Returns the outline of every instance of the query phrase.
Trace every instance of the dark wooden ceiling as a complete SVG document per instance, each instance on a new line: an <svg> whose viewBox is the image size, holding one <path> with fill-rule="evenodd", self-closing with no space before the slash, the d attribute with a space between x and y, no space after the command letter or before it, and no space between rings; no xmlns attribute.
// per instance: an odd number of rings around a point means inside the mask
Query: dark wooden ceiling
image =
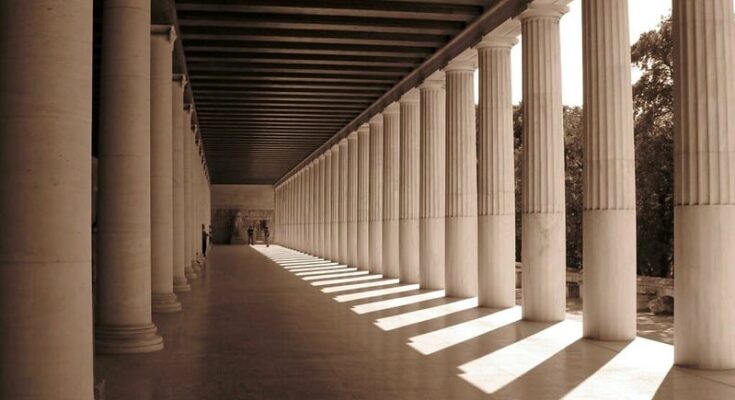
<svg viewBox="0 0 735 400"><path fill-rule="evenodd" d="M176 0L175 4L191 87L210 172L212 183L273 183L348 124L364 110L467 27L497 1L488 0Z"/></svg>

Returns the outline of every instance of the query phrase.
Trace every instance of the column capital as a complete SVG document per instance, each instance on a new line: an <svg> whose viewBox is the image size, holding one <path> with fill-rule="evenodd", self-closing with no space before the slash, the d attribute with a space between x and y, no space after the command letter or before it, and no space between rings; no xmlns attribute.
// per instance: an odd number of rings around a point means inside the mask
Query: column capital
<svg viewBox="0 0 735 400"><path fill-rule="evenodd" d="M473 48L468 48L448 63L444 70L446 73L468 71L474 71L477 67L478 62L477 55L477 51Z"/></svg>
<svg viewBox="0 0 735 400"><path fill-rule="evenodd" d="M357 131L359 132L357 133L369 133L369 123L364 123L360 125Z"/></svg>
<svg viewBox="0 0 735 400"><path fill-rule="evenodd" d="M369 120L369 122L372 126L374 124L378 124L382 125L383 123L383 114L381 113L379 113L375 115Z"/></svg>
<svg viewBox="0 0 735 400"><path fill-rule="evenodd" d="M572 1L570 0L536 0L528 6L528 8L517 17L522 21L533 19L559 19L570 10L567 5Z"/></svg>
<svg viewBox="0 0 735 400"><path fill-rule="evenodd" d="M328 157L332 155L332 149L335 147L333 146L328 149L324 151L323 155L326 157Z"/></svg>
<svg viewBox="0 0 735 400"><path fill-rule="evenodd" d="M172 77L172 81L177 83L184 87L188 84L188 77L184 74L173 74Z"/></svg>
<svg viewBox="0 0 735 400"><path fill-rule="evenodd" d="M437 70L424 80L422 84L419 87L420 90L433 89L443 89L445 85L445 72L442 70Z"/></svg>
<svg viewBox="0 0 735 400"><path fill-rule="evenodd" d="M353 140L356 141L357 139L357 131L352 131L347 137L348 140L353 141Z"/></svg>
<svg viewBox="0 0 735 400"><path fill-rule="evenodd" d="M334 152L338 152L339 150L339 143L334 144L331 148L331 150L334 154Z"/></svg>
<svg viewBox="0 0 735 400"><path fill-rule="evenodd" d="M347 137L344 138L339 141L339 146L344 146L346 147L348 143L347 144L348 140Z"/></svg>
<svg viewBox="0 0 735 400"><path fill-rule="evenodd" d="M383 112L384 115L387 114L395 115L400 113L400 106L398 102L394 102L385 107L385 108Z"/></svg>
<svg viewBox="0 0 735 400"><path fill-rule="evenodd" d="M494 30L483 36L481 40L475 47L478 51L482 49L491 48L511 48L518 43L518 36L520 35L522 30L520 21L517 19L509 19L496 28Z"/></svg>
<svg viewBox="0 0 735 400"><path fill-rule="evenodd" d="M166 38L171 45L171 51L173 51L173 45L177 38L177 34L174 26L170 25L162 25L152 24L151 27L151 36L161 36Z"/></svg>
<svg viewBox="0 0 735 400"><path fill-rule="evenodd" d="M419 103L420 99L420 92L418 88L413 88L405 93L400 99L399 101L401 104L406 103Z"/></svg>
<svg viewBox="0 0 735 400"><path fill-rule="evenodd" d="M326 153L323 153L317 158L318 162L324 162L325 156L326 158ZM327 151L329 151L328 149Z"/></svg>

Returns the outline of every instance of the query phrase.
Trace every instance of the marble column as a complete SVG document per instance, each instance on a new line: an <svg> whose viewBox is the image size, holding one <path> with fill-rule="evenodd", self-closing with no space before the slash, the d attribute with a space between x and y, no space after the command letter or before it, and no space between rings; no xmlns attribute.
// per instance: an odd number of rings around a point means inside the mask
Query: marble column
<svg viewBox="0 0 735 400"><path fill-rule="evenodd" d="M341 260L340 254L341 250L340 238L341 200L340 190L341 180L341 170L340 166L341 160L341 150L339 144L334 144L331 149L332 158L331 203L331 229L330 233L331 247L331 252L330 259L334 261Z"/></svg>
<svg viewBox="0 0 735 400"><path fill-rule="evenodd" d="M311 163L304 168L303 181L303 189L304 203L303 216L302 233L303 241L302 250L311 256L313 253L311 247L312 240L311 231L312 201L312 183L313 185Z"/></svg>
<svg viewBox="0 0 735 400"><path fill-rule="evenodd" d="M582 4L584 64L584 174L583 249L584 282L583 323L585 337L601 340L633 340L637 335L636 306L636 219L635 174L630 44L628 18L628 0L584 0Z"/></svg>
<svg viewBox="0 0 735 400"><path fill-rule="evenodd" d="M400 278L399 247L399 200L400 162L400 105L397 101L387 106L384 112L383 167L383 203L382 236L383 247L382 258L383 271L387 277Z"/></svg>
<svg viewBox="0 0 735 400"><path fill-rule="evenodd" d="M153 25L151 29L151 70L150 93L151 105L150 109L151 205L151 299L153 312L174 312L181 311L181 305L173 291L173 171L172 80L172 60L173 44L176 39L174 28L168 25Z"/></svg>
<svg viewBox="0 0 735 400"><path fill-rule="evenodd" d="M326 154L323 153L319 158L319 175L318 196L319 200L318 205L319 209L317 211L319 219L318 224L318 255L323 258L327 258L326 252L325 229L325 203L326 163Z"/></svg>
<svg viewBox="0 0 735 400"><path fill-rule="evenodd" d="M566 297L565 289L566 281L564 170L564 145L561 96L561 69L559 27L560 18L567 10L567 6L533 3L521 15L523 42L523 105L524 124L523 133L523 143L522 256L523 269L522 273L523 319L534 321L559 321L565 319Z"/></svg>
<svg viewBox="0 0 735 400"><path fill-rule="evenodd" d="M98 353L136 353L156 351L163 349L163 341L152 321L151 304L151 144L150 108L151 48L150 2L146 0L116 0L103 3L102 50L100 77L100 111L99 132L98 287L96 349Z"/></svg>
<svg viewBox="0 0 735 400"><path fill-rule="evenodd" d="M382 205L383 201L383 114L377 114L370 119L369 126L370 131L369 172L369 248L370 272L381 274L385 272L383 269L383 240L382 221L383 209Z"/></svg>
<svg viewBox="0 0 735 400"><path fill-rule="evenodd" d="M333 259L332 254L332 149L327 149L324 154L324 175L323 196L324 200L322 213L323 217L323 257L326 259Z"/></svg>
<svg viewBox="0 0 735 400"><path fill-rule="evenodd" d="M31 0L20 2L0 2L0 101L0 210L6 230L0 237L0 328L0 398L18 400L61 399L93 400L92 288L91 272L92 183L91 141L92 97L92 1L66 0L58 13L47 10L62 6L55 0Z"/></svg>
<svg viewBox="0 0 735 400"><path fill-rule="evenodd" d="M173 222L172 226L173 232L173 289L175 293L188 292L191 288L185 275L185 268L184 203L184 147L182 134L184 119L184 90L187 82L186 75L174 75L172 89L172 147L173 157L172 162L173 172L172 177L173 199Z"/></svg>
<svg viewBox="0 0 735 400"><path fill-rule="evenodd" d="M420 85L420 130L420 197L419 221L420 233L419 237L420 257L420 286L425 289L445 289L445 211L446 132L445 120L446 110L445 74L441 71L436 71Z"/></svg>
<svg viewBox="0 0 735 400"><path fill-rule="evenodd" d="M348 202L349 192L348 188L349 170L349 161L348 140L345 138L339 141L340 158L339 193L339 211L340 215L339 224L339 241L340 257L339 262L348 266L349 260L347 223L348 217Z"/></svg>
<svg viewBox="0 0 735 400"><path fill-rule="evenodd" d="M358 219L357 236L358 258L357 267L368 270L370 266L369 249L369 169L369 161L370 149L369 145L370 131L368 124L362 124L358 130Z"/></svg>
<svg viewBox="0 0 735 400"><path fill-rule="evenodd" d="M478 222L479 226L478 249L478 298L480 306L495 308L511 307L515 305L515 281L516 277L515 266L516 258L514 140L513 131L513 116L510 51L517 42L516 37L491 34L485 36L477 46L479 63L479 123L478 142L479 146L478 181Z"/></svg>
<svg viewBox="0 0 735 400"><path fill-rule="evenodd" d="M399 258L400 278L402 282L411 283L419 283L420 262L419 231L419 224L420 152L420 122L419 89L412 89L400 98L400 119L399 146L400 150L399 185Z"/></svg>
<svg viewBox="0 0 735 400"><path fill-rule="evenodd" d="M347 238L348 260L348 265L354 267L358 266L358 253L357 249L358 245L357 229L358 209L358 145L357 132L352 132L348 137L348 175L347 182L348 186L347 205Z"/></svg>
<svg viewBox="0 0 735 400"><path fill-rule="evenodd" d="M474 73L477 63L477 55L475 49L468 49L449 63L445 69L446 77L446 182L445 287L447 296L458 297L477 297L478 281L477 167L476 116L474 98Z"/></svg>
<svg viewBox="0 0 735 400"><path fill-rule="evenodd" d="M310 232L311 245L310 246L312 255L320 256L318 248L318 243L319 203L319 179L320 181L319 172L319 159L317 158L312 162L311 173L311 178L312 182L310 186L311 205L310 218L310 223L311 227Z"/></svg>
<svg viewBox="0 0 735 400"><path fill-rule="evenodd" d="M192 268L191 228L190 218L191 198L191 152L192 142L191 127L194 108L193 104L184 104L183 123L181 134L183 146L183 162L184 166L183 181L184 194L183 211L184 249L185 277L189 280L196 279L199 277Z"/></svg>
<svg viewBox="0 0 735 400"><path fill-rule="evenodd" d="M676 332L674 340L675 364L683 366L704 369L735 369L735 304L732 300L735 278L735 77L735 44L733 40L733 3L728 0L674 0L673 5L675 129L674 134L674 203L675 322Z"/></svg>

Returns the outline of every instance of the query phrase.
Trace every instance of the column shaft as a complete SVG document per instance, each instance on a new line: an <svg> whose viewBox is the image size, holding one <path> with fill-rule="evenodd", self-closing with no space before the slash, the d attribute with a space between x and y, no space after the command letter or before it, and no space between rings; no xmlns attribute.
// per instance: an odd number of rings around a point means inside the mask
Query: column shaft
<svg viewBox="0 0 735 400"><path fill-rule="evenodd" d="M583 294L584 332L586 337L603 340L630 340L636 337L636 256L635 171L633 131L633 116L627 0L584 0L582 4L583 12L584 84L584 172L583 255L584 277Z"/></svg>
<svg viewBox="0 0 735 400"><path fill-rule="evenodd" d="M326 259L334 259L332 255L332 172L332 150L328 149L325 153L324 170L325 179L323 189L324 202L323 215L323 222L324 230L323 234L324 248L324 253L323 257Z"/></svg>
<svg viewBox="0 0 735 400"><path fill-rule="evenodd" d="M733 3L728 0L675 0L673 4L675 125L674 140L674 209L675 319L676 333L674 341L675 363L683 366L706 369L735 369L735 303L731 300L735 284L735 75L735 50L733 40Z"/></svg>
<svg viewBox="0 0 735 400"><path fill-rule="evenodd" d="M369 143L370 132L368 124L362 124L358 130L358 222L357 233L358 261L357 266L364 269L369 269L370 265L369 250L369 174L370 167L369 162L370 148Z"/></svg>
<svg viewBox="0 0 735 400"><path fill-rule="evenodd" d="M21 2L0 2L0 181L0 213L7 230L0 238L0 366L0 398L19 400L62 399L93 400L92 289L91 271L92 183L91 141L92 97L92 1L66 0L62 6L55 0L32 0Z"/></svg>
<svg viewBox="0 0 735 400"><path fill-rule="evenodd" d="M419 224L420 152L420 120L419 93L418 89L412 89L400 99L400 119L399 146L400 150L399 207L399 264L401 281L409 283L419 283L420 269Z"/></svg>
<svg viewBox="0 0 735 400"><path fill-rule="evenodd" d="M375 273L384 273L383 266L383 240L382 221L383 209L382 205L383 201L383 118L382 114L378 114L371 119L369 125L370 130L369 173L369 248L370 272Z"/></svg>
<svg viewBox="0 0 735 400"><path fill-rule="evenodd" d="M357 250L358 244L357 239L358 197L358 147L357 132L352 132L348 138L348 171L349 175L347 181L348 187L347 222L347 234L348 266L358 266L358 254Z"/></svg>
<svg viewBox="0 0 735 400"><path fill-rule="evenodd" d="M185 262L184 209L184 147L182 134L183 130L184 115L183 111L184 93L186 82L186 76L179 75L174 78L172 89L172 130L173 172L172 176L173 198L173 288L174 292L186 292L192 290L185 275Z"/></svg>
<svg viewBox="0 0 735 400"><path fill-rule="evenodd" d="M131 353L157 351L163 349L163 340L157 333L151 317L151 172L150 79L151 75L150 2L146 0L119 0L104 2L100 86L99 161L99 204L98 227L99 241L98 256L99 270L98 313L95 345L98 352L109 353Z"/></svg>
<svg viewBox="0 0 735 400"><path fill-rule="evenodd" d="M523 175L522 264L523 319L535 321L558 321L565 319L566 299L565 287L566 277L564 171L564 144L562 120L559 21L566 7L531 4L521 17L523 34L523 113L524 117L523 140Z"/></svg>
<svg viewBox="0 0 735 400"><path fill-rule="evenodd" d="M391 278L400 278L399 249L399 204L400 156L400 104L396 102L388 106L384 112L383 171L383 206L382 239L383 243L382 262L384 274Z"/></svg>
<svg viewBox="0 0 735 400"><path fill-rule="evenodd" d="M445 124L446 106L446 95L444 85L444 72L436 72L420 86L420 105L421 129L420 146L421 150L420 159L421 166L420 173L420 218L419 222L420 230L419 242L420 252L420 284L423 289L445 289L445 212L446 128Z"/></svg>
<svg viewBox="0 0 735 400"><path fill-rule="evenodd" d="M479 149L478 178L479 202L478 293L479 305L494 308L514 307L516 301L515 288L515 247L515 181L514 158L513 116L510 50L517 41L514 37L490 36L484 38L478 46L479 70L479 110L480 130L478 134Z"/></svg>
<svg viewBox="0 0 735 400"><path fill-rule="evenodd" d="M341 153L339 144L335 144L331 149L332 155L331 205L331 230L330 234L331 246L331 252L330 259L334 261L341 261L340 252L341 252L340 235L340 223L341 197L340 193L341 177L341 170L340 166L341 160Z"/></svg>

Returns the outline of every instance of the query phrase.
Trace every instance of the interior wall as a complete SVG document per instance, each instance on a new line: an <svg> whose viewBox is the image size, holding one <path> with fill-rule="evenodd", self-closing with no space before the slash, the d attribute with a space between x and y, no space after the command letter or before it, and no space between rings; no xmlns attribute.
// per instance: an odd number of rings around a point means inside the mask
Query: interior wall
<svg viewBox="0 0 735 400"><path fill-rule="evenodd" d="M213 241L220 244L239 243L238 238L247 237L247 228L253 225L256 241L264 241L263 223L269 227L271 239L276 236L275 228L274 189L272 185L211 185L211 205L213 232ZM241 214L241 223L236 223L237 213Z"/></svg>

